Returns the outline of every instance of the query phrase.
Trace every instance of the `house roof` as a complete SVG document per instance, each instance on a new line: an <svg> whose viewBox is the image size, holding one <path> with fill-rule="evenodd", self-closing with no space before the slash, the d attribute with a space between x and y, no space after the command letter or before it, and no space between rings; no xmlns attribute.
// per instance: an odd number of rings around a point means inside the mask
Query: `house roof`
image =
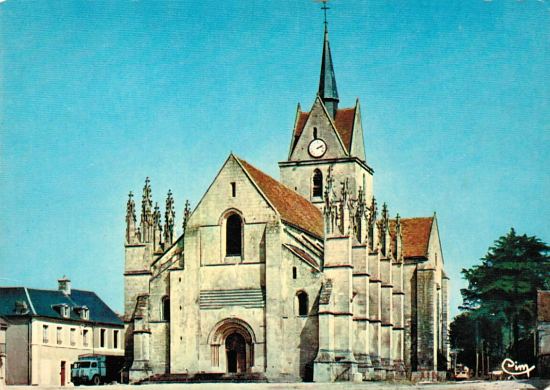
<svg viewBox="0 0 550 390"><path fill-rule="evenodd" d="M248 163L248 162L235 156L237 160L248 174L251 179L259 188L279 213L283 221L295 226L321 239L324 235L324 223L320 210L307 200L294 191Z"/></svg>
<svg viewBox="0 0 550 390"><path fill-rule="evenodd" d="M338 109L334 121L337 132L342 140L347 152L351 150L352 135L356 108L348 108ZM310 113L308 112L300 112L296 122L296 126L294 132L295 137L293 147L294 148L304 128Z"/></svg>
<svg viewBox="0 0 550 390"><path fill-rule="evenodd" d="M0 287L0 316L7 316L28 315L46 317L68 320L82 321L77 311L80 307L86 306L89 310L89 321L108 324L123 325L122 321L118 317L94 292L72 289L70 295L66 295L62 292L57 290L50 290L34 289L22 287ZM55 307L63 304L69 306L70 310L70 317L65 319ZM24 302L29 311L25 314L16 312L16 302Z"/></svg>
<svg viewBox="0 0 550 390"><path fill-rule="evenodd" d="M418 217L414 218L404 218L400 219L402 235L402 242L403 254L405 258L427 257L428 253L429 240L434 219L434 217ZM395 229L396 221L391 219L390 224L390 231L393 238L395 238Z"/></svg>
<svg viewBox="0 0 550 390"><path fill-rule="evenodd" d="M537 293L537 320L541 322L550 322L550 291L543 291L539 290Z"/></svg>

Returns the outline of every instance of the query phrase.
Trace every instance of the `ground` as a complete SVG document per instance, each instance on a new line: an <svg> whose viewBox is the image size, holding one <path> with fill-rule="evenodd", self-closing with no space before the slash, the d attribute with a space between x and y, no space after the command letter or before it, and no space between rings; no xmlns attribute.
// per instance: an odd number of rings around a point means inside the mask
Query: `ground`
<svg viewBox="0 0 550 390"><path fill-rule="evenodd" d="M285 389L296 390L384 390L394 389L397 390L420 389L437 390L435 389L464 390L484 389L488 390L545 389L550 390L550 380L543 380L533 379L531 380L505 381L479 381L455 382L432 384L428 383L422 384L395 383L381 382L372 382L355 384L347 382L335 383L233 383L176 384L161 384L133 386L127 385L116 385L102 386L100 390L177 390L181 389L198 390L236 390L245 389L254 390L258 389L271 390L281 390ZM7 386L6 390L24 390L37 389L37 386ZM67 388L51 386L52 387L39 387L43 389L65 389Z"/></svg>

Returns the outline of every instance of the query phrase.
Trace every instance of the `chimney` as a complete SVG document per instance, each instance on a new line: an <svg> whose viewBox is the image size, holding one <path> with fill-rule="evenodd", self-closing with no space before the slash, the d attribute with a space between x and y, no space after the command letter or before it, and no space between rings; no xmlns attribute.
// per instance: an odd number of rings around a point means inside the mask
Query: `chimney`
<svg viewBox="0 0 550 390"><path fill-rule="evenodd" d="M71 293L71 283L69 279L64 276L60 279L58 279L58 290L62 292L66 295L70 295Z"/></svg>

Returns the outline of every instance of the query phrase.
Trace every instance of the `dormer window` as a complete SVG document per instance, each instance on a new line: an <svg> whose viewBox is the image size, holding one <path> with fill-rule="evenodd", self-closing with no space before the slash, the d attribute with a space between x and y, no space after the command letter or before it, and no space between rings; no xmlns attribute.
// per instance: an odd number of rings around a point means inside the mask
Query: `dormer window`
<svg viewBox="0 0 550 390"><path fill-rule="evenodd" d="M64 304L58 304L53 306L54 310L55 310L64 318L69 318L70 316L70 308L67 304L63 303Z"/></svg>
<svg viewBox="0 0 550 390"><path fill-rule="evenodd" d="M24 315L28 313L29 311L28 306L26 301L18 300L15 303L15 309L14 307L15 313L15 314L22 315Z"/></svg>
<svg viewBox="0 0 550 390"><path fill-rule="evenodd" d="M89 310L87 306L82 306L80 307L75 307L74 310L79 316L80 319L83 320L89 320Z"/></svg>

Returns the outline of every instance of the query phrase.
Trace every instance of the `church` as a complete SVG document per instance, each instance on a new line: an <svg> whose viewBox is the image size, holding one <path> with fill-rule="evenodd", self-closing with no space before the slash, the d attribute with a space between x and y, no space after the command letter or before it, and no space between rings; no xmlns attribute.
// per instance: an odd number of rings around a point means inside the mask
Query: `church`
<svg viewBox="0 0 550 390"><path fill-rule="evenodd" d="M241 157L230 154L193 211L186 203L183 219L183 234L175 238L175 214L172 193L168 193L164 215L153 203L150 179L146 179L143 190L139 220L132 192L127 203L125 245L125 292L124 311L126 352L131 383L157 377L259 379L271 381L309 381L322 382L376 380L402 378L436 380L444 376L449 366L449 280L445 273L436 215L409 218L391 217L386 204L379 206L373 194L373 169L367 164L359 100L353 107L339 108L339 99L326 22L318 93L309 111L304 111L298 106L287 159L279 162L280 180L272 178Z"/></svg>

